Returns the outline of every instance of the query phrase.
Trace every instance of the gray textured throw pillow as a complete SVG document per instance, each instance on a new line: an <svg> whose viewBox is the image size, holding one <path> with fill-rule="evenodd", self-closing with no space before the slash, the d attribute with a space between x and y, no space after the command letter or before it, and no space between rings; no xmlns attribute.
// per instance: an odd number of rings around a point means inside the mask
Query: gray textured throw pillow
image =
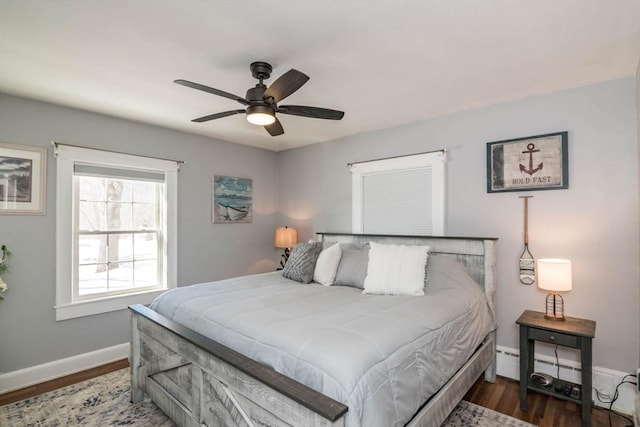
<svg viewBox="0 0 640 427"><path fill-rule="evenodd" d="M283 276L286 278L307 284L313 280L313 277L315 266L318 256L322 249L322 242L310 242L308 243L299 243L294 247L288 260L283 270Z"/></svg>
<svg viewBox="0 0 640 427"><path fill-rule="evenodd" d="M339 264L334 282L334 285L349 286L364 289L364 283L367 273L369 249L342 249L342 256Z"/></svg>

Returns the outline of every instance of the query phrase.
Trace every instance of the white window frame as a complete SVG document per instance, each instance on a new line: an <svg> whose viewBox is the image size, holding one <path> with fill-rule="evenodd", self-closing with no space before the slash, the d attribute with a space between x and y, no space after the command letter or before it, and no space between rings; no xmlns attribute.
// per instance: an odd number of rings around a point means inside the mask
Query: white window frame
<svg viewBox="0 0 640 427"><path fill-rule="evenodd" d="M423 169L431 169L432 177L432 213L432 235L441 236L445 234L445 216L446 212L445 205L446 183L445 176L446 150L441 151L396 157L351 164L352 180L352 233L364 233L364 180L366 176L372 175Z"/></svg>
<svg viewBox="0 0 640 427"><path fill-rule="evenodd" d="M57 158L56 243L56 321L86 316L125 309L132 304L150 304L160 293L177 286L177 180L178 164L174 161L146 157L93 149L57 144L55 152ZM138 169L163 172L165 176L163 226L163 275L165 279L163 288L120 295L99 296L74 300L73 294L74 250L74 167L74 163L86 163L109 167Z"/></svg>

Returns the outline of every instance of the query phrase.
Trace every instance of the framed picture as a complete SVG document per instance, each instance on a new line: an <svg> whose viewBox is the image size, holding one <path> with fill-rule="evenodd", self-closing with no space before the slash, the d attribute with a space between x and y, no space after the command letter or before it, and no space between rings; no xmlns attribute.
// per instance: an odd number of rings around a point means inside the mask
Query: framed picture
<svg viewBox="0 0 640 427"><path fill-rule="evenodd" d="M45 210L47 153L46 148L0 143L0 214L14 214L45 215Z"/></svg>
<svg viewBox="0 0 640 427"><path fill-rule="evenodd" d="M487 192L527 191L540 190L568 189L568 132L561 132L487 143Z"/></svg>
<svg viewBox="0 0 640 427"><path fill-rule="evenodd" d="M253 210L252 207L252 179L217 175L213 175L213 187L212 223L251 223Z"/></svg>

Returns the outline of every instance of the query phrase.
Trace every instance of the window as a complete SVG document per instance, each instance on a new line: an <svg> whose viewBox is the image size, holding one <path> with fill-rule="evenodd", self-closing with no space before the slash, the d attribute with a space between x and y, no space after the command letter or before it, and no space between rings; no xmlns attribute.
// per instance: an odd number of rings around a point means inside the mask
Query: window
<svg viewBox="0 0 640 427"><path fill-rule="evenodd" d="M176 238L177 162L70 146L58 144L56 148L57 164L57 244L56 319L60 320L122 309L133 303L149 303L162 291L176 286Z"/></svg>
<svg viewBox="0 0 640 427"><path fill-rule="evenodd" d="M446 151L420 154L356 163L351 166L353 207L352 229L354 233L413 235L444 235L445 211L445 169Z"/></svg>

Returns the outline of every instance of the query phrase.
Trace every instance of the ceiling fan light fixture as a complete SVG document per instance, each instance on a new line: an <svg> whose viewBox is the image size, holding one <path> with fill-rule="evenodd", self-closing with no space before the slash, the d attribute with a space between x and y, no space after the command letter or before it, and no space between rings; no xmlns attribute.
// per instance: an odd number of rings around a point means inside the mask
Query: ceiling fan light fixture
<svg viewBox="0 0 640 427"><path fill-rule="evenodd" d="M247 121L255 125L259 125L264 126L270 125L274 123L276 119L273 109L269 107L260 105L255 105L247 108Z"/></svg>

